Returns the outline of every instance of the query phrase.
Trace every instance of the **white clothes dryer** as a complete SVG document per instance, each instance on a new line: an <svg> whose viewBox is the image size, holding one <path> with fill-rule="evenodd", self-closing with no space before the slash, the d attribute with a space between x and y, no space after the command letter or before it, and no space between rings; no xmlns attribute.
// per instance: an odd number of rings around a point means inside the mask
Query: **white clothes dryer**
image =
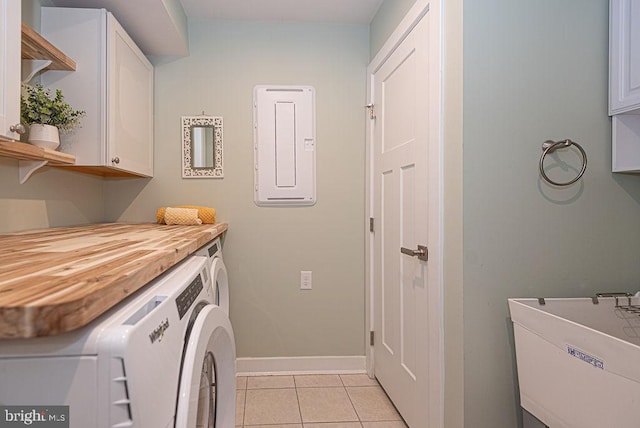
<svg viewBox="0 0 640 428"><path fill-rule="evenodd" d="M164 428L233 428L235 424L236 383L235 378L235 343L232 328L226 312L214 304L213 288L202 257L190 257L122 303L81 329L60 335L40 338L0 340L0 405L69 405L70 428L109 427Z"/></svg>
<svg viewBox="0 0 640 428"><path fill-rule="evenodd" d="M222 252L222 245L219 237L207 244L194 253L197 256L202 256L208 259L207 267L214 289L215 303L229 314L229 284L226 266L223 261Z"/></svg>

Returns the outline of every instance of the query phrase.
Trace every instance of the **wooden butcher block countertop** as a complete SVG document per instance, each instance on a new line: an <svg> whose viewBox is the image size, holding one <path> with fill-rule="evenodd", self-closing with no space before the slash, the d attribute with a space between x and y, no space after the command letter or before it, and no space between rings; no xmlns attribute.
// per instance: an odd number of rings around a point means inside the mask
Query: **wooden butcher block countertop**
<svg viewBox="0 0 640 428"><path fill-rule="evenodd" d="M225 231L228 224L192 226L171 226L155 224L133 224L111 223L30 231L0 235L0 338L23 338L53 335L69 331L85 325Z"/></svg>

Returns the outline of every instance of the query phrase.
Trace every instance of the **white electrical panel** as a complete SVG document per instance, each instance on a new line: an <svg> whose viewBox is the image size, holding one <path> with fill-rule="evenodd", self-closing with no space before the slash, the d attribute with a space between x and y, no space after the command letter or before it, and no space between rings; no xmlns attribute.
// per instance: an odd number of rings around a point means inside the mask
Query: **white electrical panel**
<svg viewBox="0 0 640 428"><path fill-rule="evenodd" d="M297 205L314 205L316 200L315 153L315 89L310 86L261 86L254 87L254 140L255 162L254 181L255 203L260 206Z"/></svg>

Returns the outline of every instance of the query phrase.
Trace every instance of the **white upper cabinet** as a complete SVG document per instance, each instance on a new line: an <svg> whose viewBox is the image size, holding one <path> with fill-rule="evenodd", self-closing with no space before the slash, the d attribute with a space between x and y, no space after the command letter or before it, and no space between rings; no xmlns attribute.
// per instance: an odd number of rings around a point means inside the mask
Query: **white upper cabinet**
<svg viewBox="0 0 640 428"><path fill-rule="evenodd" d="M609 81L610 85L609 96L609 114L614 115L640 109L640 0L611 0L610 5L610 65L609 70L610 76Z"/></svg>
<svg viewBox="0 0 640 428"><path fill-rule="evenodd" d="M21 40L21 2L14 0L0 0L0 137L17 140L21 136L12 130L20 121L20 94Z"/></svg>
<svg viewBox="0 0 640 428"><path fill-rule="evenodd" d="M610 27L609 90L609 113L612 117L612 172L640 173L640 0L610 0Z"/></svg>
<svg viewBox="0 0 640 428"><path fill-rule="evenodd" d="M86 114L82 119L82 127L70 134L62 136L61 151L75 155L77 168L106 176L153 176L153 67L144 55L112 15L103 9L54 8L42 7L41 34L74 59L77 65L76 72L51 71L42 76L42 82L45 86L62 90L66 100L76 109L85 110Z"/></svg>

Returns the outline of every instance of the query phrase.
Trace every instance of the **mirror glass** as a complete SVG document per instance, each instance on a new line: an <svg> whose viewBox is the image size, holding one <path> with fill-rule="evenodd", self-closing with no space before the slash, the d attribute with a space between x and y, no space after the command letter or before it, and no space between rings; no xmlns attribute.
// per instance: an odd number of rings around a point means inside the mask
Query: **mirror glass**
<svg viewBox="0 0 640 428"><path fill-rule="evenodd" d="M214 130L213 126L194 126L191 130L191 150L192 156L191 158L192 168L214 168Z"/></svg>
<svg viewBox="0 0 640 428"><path fill-rule="evenodd" d="M222 157L222 118L210 116L182 116L182 150L183 154L182 165L182 174L183 178L223 178Z"/></svg>

